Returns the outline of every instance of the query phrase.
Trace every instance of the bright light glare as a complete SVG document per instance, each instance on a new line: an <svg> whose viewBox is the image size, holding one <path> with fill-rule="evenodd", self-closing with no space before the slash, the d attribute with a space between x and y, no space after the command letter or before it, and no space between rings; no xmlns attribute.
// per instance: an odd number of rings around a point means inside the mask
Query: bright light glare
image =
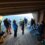
<svg viewBox="0 0 45 45"><path fill-rule="evenodd" d="M32 13L27 13L25 14L18 14L14 15L4 16L4 20L6 18L13 20L13 19L18 20L16 21L23 20L25 18L26 18L30 21L33 17L34 18Z"/></svg>
<svg viewBox="0 0 45 45"><path fill-rule="evenodd" d="M25 14L20 14L16 16L21 16L21 19L23 17L29 19L27 20L31 20L33 18L33 14L32 13L29 13Z"/></svg>

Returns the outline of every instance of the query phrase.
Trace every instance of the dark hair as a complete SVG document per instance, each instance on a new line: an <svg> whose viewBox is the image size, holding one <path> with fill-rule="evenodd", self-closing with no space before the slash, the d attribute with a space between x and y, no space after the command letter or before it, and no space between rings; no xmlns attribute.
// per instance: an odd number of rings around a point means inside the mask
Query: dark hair
<svg viewBox="0 0 45 45"><path fill-rule="evenodd" d="M31 25L35 24L35 20L33 19L31 19Z"/></svg>
<svg viewBox="0 0 45 45"><path fill-rule="evenodd" d="M13 20L13 23L16 23L16 20Z"/></svg>

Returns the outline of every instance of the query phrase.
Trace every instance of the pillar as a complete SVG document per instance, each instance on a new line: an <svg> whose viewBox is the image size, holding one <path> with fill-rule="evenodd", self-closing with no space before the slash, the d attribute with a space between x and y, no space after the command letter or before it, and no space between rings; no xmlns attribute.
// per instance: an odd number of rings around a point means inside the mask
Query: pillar
<svg viewBox="0 0 45 45"><path fill-rule="evenodd" d="M43 20L44 14L44 10L40 10L39 12L38 10L38 21L40 24Z"/></svg>

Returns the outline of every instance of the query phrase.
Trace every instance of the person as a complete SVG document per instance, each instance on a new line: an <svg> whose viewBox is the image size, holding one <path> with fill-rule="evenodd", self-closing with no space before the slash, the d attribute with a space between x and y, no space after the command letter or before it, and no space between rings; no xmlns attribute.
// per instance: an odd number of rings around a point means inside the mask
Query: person
<svg viewBox="0 0 45 45"><path fill-rule="evenodd" d="M11 33L11 20L9 18L8 22L9 20L9 28L8 28L10 35Z"/></svg>
<svg viewBox="0 0 45 45"><path fill-rule="evenodd" d="M7 17L4 21L4 26L6 27L6 31L8 34L9 23Z"/></svg>
<svg viewBox="0 0 45 45"><path fill-rule="evenodd" d="M39 30L37 31L39 31L40 41L44 40L43 39L43 36L42 38L44 31L44 29L45 25L43 20L39 26Z"/></svg>
<svg viewBox="0 0 45 45"><path fill-rule="evenodd" d="M27 18L24 18L24 22L25 26L27 26L27 22L28 22Z"/></svg>
<svg viewBox="0 0 45 45"><path fill-rule="evenodd" d="M34 19L31 19L31 26L34 24L36 24Z"/></svg>
<svg viewBox="0 0 45 45"><path fill-rule="evenodd" d="M34 19L31 19L30 29L30 33L33 34L35 34L36 28L36 23Z"/></svg>
<svg viewBox="0 0 45 45"><path fill-rule="evenodd" d="M24 21L22 21L21 26L22 31L22 35L24 35Z"/></svg>
<svg viewBox="0 0 45 45"><path fill-rule="evenodd" d="M13 25L14 33L14 37L17 37L17 33L18 25L17 25L15 20L13 20Z"/></svg>

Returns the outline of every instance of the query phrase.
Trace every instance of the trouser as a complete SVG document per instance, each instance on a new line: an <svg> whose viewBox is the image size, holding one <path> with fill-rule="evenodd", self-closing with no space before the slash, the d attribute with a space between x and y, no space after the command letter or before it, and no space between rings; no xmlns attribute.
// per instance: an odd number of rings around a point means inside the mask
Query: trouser
<svg viewBox="0 0 45 45"><path fill-rule="evenodd" d="M6 33L8 33L8 28L6 28Z"/></svg>
<svg viewBox="0 0 45 45"><path fill-rule="evenodd" d="M22 34L24 34L24 30L22 30Z"/></svg>
<svg viewBox="0 0 45 45"><path fill-rule="evenodd" d="M17 35L17 30L14 30L14 37L18 36Z"/></svg>
<svg viewBox="0 0 45 45"><path fill-rule="evenodd" d="M11 27L8 28L9 33L11 33Z"/></svg>

